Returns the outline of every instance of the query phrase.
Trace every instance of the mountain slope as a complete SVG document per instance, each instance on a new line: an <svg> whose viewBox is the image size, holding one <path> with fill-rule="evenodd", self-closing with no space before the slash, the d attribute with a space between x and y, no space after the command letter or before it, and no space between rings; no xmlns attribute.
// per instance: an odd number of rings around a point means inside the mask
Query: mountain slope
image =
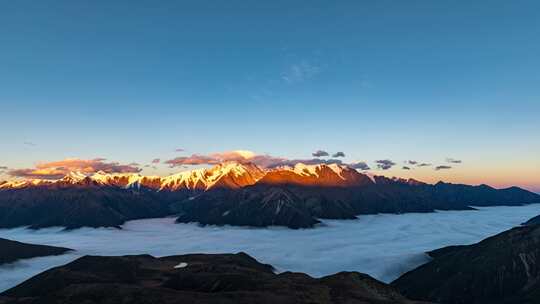
<svg viewBox="0 0 540 304"><path fill-rule="evenodd" d="M272 266L260 263L245 253L236 254L192 254L157 258L147 255L114 257L86 256L78 259L66 265L48 270L3 293L0 298L0 303L49 303L53 304L84 303L162 303L166 304L181 303L269 303L302 303L395 304L411 304L419 302L410 301L401 295L392 287L376 280L367 275L355 272L343 272L317 279L302 273L290 273L274 274Z"/></svg>
<svg viewBox="0 0 540 304"><path fill-rule="evenodd" d="M29 244L6 239L0 238L0 265L7 263L11 263L16 261L20 259L24 259L45 256L55 255L59 255L71 250L73 249L43 245Z"/></svg>
<svg viewBox="0 0 540 304"><path fill-rule="evenodd" d="M60 226L72 229L86 226L91 227L105 227L118 226L129 220L153 217L162 217L170 214L167 200L152 192L140 192L110 187L84 187L80 188L68 187L57 188L43 187L34 187L26 189L7 190L0 192L0 228L7 228L21 226L29 226L33 228L39 228L55 226Z"/></svg>
<svg viewBox="0 0 540 304"><path fill-rule="evenodd" d="M260 191L251 191L247 189L240 189L235 191L225 190L218 190L205 193L193 199L183 202L181 209L182 211L176 222L197 222L201 224L248 226L264 227L273 225L286 226L293 229L313 227L315 224L319 223L300 202L300 199L291 192L281 188L275 187L270 187Z"/></svg>
<svg viewBox="0 0 540 304"><path fill-rule="evenodd" d="M474 245L445 247L428 253L435 259L405 274L392 283L406 295L412 298L450 304L466 303L475 304L487 304L540 303L540 224L514 228L484 240Z"/></svg>

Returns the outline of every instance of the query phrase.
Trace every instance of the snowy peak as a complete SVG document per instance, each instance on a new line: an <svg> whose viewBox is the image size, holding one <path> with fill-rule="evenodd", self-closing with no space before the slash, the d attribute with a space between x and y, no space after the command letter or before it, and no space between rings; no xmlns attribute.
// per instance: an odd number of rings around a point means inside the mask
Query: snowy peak
<svg viewBox="0 0 540 304"><path fill-rule="evenodd" d="M208 190L214 188L230 188L234 189L243 187L254 184L265 174L264 170L253 164L249 163L226 162L215 166L211 168L205 168L182 172L164 178L160 189L173 190L187 189L190 190Z"/></svg>
<svg viewBox="0 0 540 304"><path fill-rule="evenodd" d="M0 182L0 190L13 189L20 189L35 186L46 185L54 183L54 182L46 180L35 179L32 179L28 180L17 180Z"/></svg>

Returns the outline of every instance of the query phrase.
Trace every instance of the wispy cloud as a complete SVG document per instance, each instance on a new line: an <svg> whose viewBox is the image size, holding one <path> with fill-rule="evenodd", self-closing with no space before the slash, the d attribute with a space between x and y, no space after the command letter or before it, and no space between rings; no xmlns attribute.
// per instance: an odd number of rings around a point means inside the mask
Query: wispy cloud
<svg viewBox="0 0 540 304"><path fill-rule="evenodd" d="M376 163L378 168L382 170L387 170L391 168L395 165L397 164L392 161L387 159L383 159L385 160L376 160L375 163Z"/></svg>
<svg viewBox="0 0 540 304"><path fill-rule="evenodd" d="M28 146L36 146L36 144L32 142L26 141L22 143L25 145Z"/></svg>
<svg viewBox="0 0 540 304"><path fill-rule="evenodd" d="M405 170L411 170L411 168L407 166L403 166L402 169Z"/></svg>
<svg viewBox="0 0 540 304"><path fill-rule="evenodd" d="M409 160L404 162L407 164L412 165L417 165L418 163L418 162L413 160Z"/></svg>
<svg viewBox="0 0 540 304"><path fill-rule="evenodd" d="M151 163L153 164L157 164L160 163L161 159L160 158L157 158L153 159Z"/></svg>
<svg viewBox="0 0 540 304"><path fill-rule="evenodd" d="M94 173L100 171L108 173L136 173L141 171L141 169L131 164L127 165L123 165L117 162L106 162L104 158L97 158L89 160L85 160L76 158L69 158L63 160L51 162L39 163L33 168L19 169L15 169L8 171L8 174L15 177L43 179L56 179L61 178L70 172Z"/></svg>
<svg viewBox="0 0 540 304"><path fill-rule="evenodd" d="M182 148L177 148L176 147L175 152L183 152L186 150Z"/></svg>
<svg viewBox="0 0 540 304"><path fill-rule="evenodd" d="M416 165L418 166L416 167L425 167L432 166L432 164L428 163L420 163Z"/></svg>
<svg viewBox="0 0 540 304"><path fill-rule="evenodd" d="M307 61L303 61L296 64L291 65L285 72L283 72L281 77L286 83L291 84L303 82L314 77L320 73L321 69L319 66L312 64Z"/></svg>

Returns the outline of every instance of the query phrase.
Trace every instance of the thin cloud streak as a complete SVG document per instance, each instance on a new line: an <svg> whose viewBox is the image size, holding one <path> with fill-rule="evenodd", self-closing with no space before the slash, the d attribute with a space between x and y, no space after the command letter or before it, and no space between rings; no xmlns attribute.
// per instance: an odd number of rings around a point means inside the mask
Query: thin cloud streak
<svg viewBox="0 0 540 304"><path fill-rule="evenodd" d="M445 170L452 169L452 167L450 166L445 165L441 165L434 168L436 169L433 169L437 171L441 170Z"/></svg>

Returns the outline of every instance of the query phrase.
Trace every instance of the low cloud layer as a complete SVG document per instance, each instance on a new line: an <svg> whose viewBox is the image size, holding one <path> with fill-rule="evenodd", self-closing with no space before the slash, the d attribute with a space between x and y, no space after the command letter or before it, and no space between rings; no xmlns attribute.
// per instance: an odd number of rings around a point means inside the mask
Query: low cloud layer
<svg viewBox="0 0 540 304"><path fill-rule="evenodd" d="M297 230L283 229L257 229L225 226L218 230L214 227L201 227L196 224L174 224L174 218L139 220L126 223L122 230L85 228L65 231L60 228L43 229L38 233L30 229L0 229L0 237L15 239L22 242L52 244L77 249L64 255L30 259L1 268L0 292L10 288L49 268L61 265L85 255L111 255L150 254L156 256L165 256L201 252L213 253L220 252L246 252L261 262L276 266L277 272L288 271L300 271L318 277L342 271L358 271L387 282L429 260L424 252L452 244L470 244L520 224L536 214L540 214L540 203L516 207L498 207L482 208L478 211L443 211L432 213L422 213L363 215L355 220L323 220L329 227ZM444 225L433 225L433 223L444 223Z"/></svg>
<svg viewBox="0 0 540 304"><path fill-rule="evenodd" d="M30 178L35 179L57 179L61 178L70 172L80 172L88 174L94 173L100 171L108 173L137 173L141 171L139 167L132 164L127 165L123 165L117 162L108 162L103 158L98 158L89 160L85 160L76 158L70 158L52 162L38 163L35 168L15 169L8 171L8 174L14 177Z"/></svg>
<svg viewBox="0 0 540 304"><path fill-rule="evenodd" d="M377 168L378 168L382 170L387 170L391 168L395 165L397 164L392 161L387 159L383 159L385 160L376 160L375 163L377 164Z"/></svg>

